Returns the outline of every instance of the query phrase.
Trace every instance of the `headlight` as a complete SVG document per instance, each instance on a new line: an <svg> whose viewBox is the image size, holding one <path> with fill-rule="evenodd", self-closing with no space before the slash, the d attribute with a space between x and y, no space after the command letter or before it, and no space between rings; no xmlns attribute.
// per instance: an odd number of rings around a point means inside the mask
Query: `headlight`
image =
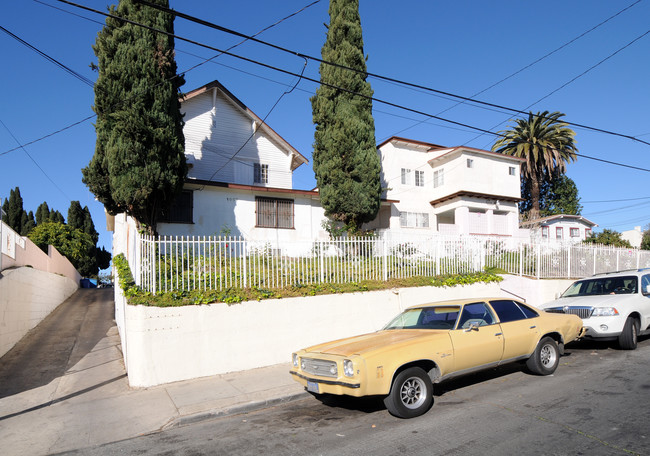
<svg viewBox="0 0 650 456"><path fill-rule="evenodd" d="M352 361L350 360L344 360L343 363L344 371L344 375L348 377L353 377L354 375L354 366Z"/></svg>
<svg viewBox="0 0 650 456"><path fill-rule="evenodd" d="M592 316L614 316L619 315L619 314L616 308L612 307L595 307L592 313Z"/></svg>
<svg viewBox="0 0 650 456"><path fill-rule="evenodd" d="M292 363L294 367L298 367L299 363L298 361L298 357L296 353L293 353L292 356Z"/></svg>

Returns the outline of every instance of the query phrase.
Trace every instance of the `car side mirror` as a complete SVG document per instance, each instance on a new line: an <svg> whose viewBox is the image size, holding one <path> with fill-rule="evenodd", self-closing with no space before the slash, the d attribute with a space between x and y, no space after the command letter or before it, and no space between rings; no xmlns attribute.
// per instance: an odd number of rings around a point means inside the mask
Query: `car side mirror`
<svg viewBox="0 0 650 456"><path fill-rule="evenodd" d="M477 322L471 322L467 329L466 328L466 332L475 331L479 332L479 323Z"/></svg>

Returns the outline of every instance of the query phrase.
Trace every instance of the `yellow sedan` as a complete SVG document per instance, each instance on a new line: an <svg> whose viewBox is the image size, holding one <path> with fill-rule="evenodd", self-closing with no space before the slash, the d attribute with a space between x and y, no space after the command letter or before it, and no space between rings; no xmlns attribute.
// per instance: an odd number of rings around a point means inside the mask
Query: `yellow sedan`
<svg viewBox="0 0 650 456"><path fill-rule="evenodd" d="M489 298L448 301L410 307L391 321L386 327L377 332L320 344L293 353L291 375L309 391L315 394L330 394L355 396L382 395L388 411L393 415L404 418L416 417L426 412L432 405L433 384L458 376L516 361L525 361L528 371L538 375L551 375L556 369L565 344L579 338L582 330L582 320L574 315L550 314L515 300L503 298Z"/></svg>

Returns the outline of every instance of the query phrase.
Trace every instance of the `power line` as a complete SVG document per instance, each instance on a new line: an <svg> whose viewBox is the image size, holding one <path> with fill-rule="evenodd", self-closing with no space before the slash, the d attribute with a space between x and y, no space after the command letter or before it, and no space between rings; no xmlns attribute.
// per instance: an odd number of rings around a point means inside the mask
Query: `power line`
<svg viewBox="0 0 650 456"><path fill-rule="evenodd" d="M578 40L613 19L642 1L643 0L636 0L635 2L628 6L586 31L576 37L521 68L487 87L473 94L470 98L473 98L499 85L507 80L528 69ZM439 115L465 103L461 101L437 113ZM391 136L399 135L399 134L424 122L424 120L401 130L393 135ZM468 142L473 141L478 138L474 138Z"/></svg>
<svg viewBox="0 0 650 456"><path fill-rule="evenodd" d="M510 111L518 114L527 115L527 111L507 107L439 90L413 83L373 73L366 72L305 54L279 46L213 23L172 9L151 3L145 0L136 0L137 2L204 26L230 34L248 39L255 42L289 54L346 70L351 71L379 79L448 96L468 102L475 103L499 109ZM573 122L564 121L566 124L599 132L622 137L650 145L650 142L646 142L632 136L614 132ZM67 0L57 0L57 1L86 9L88 8L74 3Z"/></svg>
<svg viewBox="0 0 650 456"><path fill-rule="evenodd" d="M65 193L50 177L36 161L15 136L5 123L0 119L0 123L7 131L16 142L19 146L31 160L45 176L63 195L66 199L71 200Z"/></svg>
<svg viewBox="0 0 650 456"><path fill-rule="evenodd" d="M94 82L86 77L68 67L62 63L27 42L11 32L4 27L0 25L0 30L14 39L43 57L47 60L54 64L81 81L82 82L92 87L94 86Z"/></svg>
<svg viewBox="0 0 650 456"><path fill-rule="evenodd" d="M467 124L443 118L438 116L384 100L357 93L351 90L322 82L306 76L297 74L290 71L248 58L211 46L186 38L132 21L65 0L56 0L63 3L121 21L145 28L154 32L164 34L179 40L184 41L202 47L216 51L223 54L276 71L343 91L364 98L431 118L495 136L504 136L501 134ZM590 159L618 166L650 172L649 169L641 168L596 158L581 154L581 157ZM610 133L618 136L622 136L642 142L646 142L622 134ZM306 59L320 60L307 56L300 56ZM251 37L253 41L261 41ZM592 130L594 128L583 126ZM607 133L604 129L599 131ZM172 13L175 14L172 10L168 10Z"/></svg>

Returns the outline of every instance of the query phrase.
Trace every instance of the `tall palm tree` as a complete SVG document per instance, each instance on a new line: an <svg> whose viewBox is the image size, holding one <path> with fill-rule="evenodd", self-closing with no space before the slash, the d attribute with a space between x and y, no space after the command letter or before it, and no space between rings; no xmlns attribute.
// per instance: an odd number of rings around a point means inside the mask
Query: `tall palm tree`
<svg viewBox="0 0 650 456"><path fill-rule="evenodd" d="M540 184L547 180L552 179L554 175L565 172L567 163L575 161L577 150L575 139L575 132L558 119L566 115L557 111L552 113L545 111L537 114L530 112L527 119L516 119L512 128L498 132L502 136L492 147L492 151L506 154L525 159L521 169L522 179L530 181L532 207L529 214L529 219L535 219L539 217L540 209Z"/></svg>

